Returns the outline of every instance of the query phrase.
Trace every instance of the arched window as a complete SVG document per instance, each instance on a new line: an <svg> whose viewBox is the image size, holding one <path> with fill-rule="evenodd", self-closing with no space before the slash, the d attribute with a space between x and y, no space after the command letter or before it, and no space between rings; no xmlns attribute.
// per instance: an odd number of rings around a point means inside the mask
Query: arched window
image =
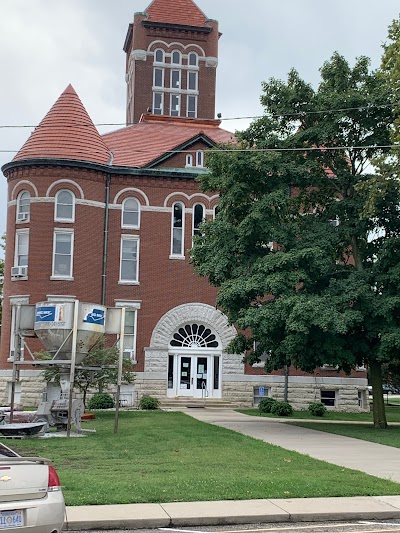
<svg viewBox="0 0 400 533"><path fill-rule="evenodd" d="M182 327L173 335L173 339L169 344L174 347L191 348L219 348L219 343L216 337L211 330L203 325L199 325L194 323L195 324L187 324L186 326Z"/></svg>
<svg viewBox="0 0 400 533"><path fill-rule="evenodd" d="M172 52L171 59L171 63L176 65L180 65L182 61L182 57L180 52L176 50Z"/></svg>
<svg viewBox="0 0 400 533"><path fill-rule="evenodd" d="M154 53L154 62L159 63L164 63L165 58L164 53L165 52L161 49L157 49Z"/></svg>
<svg viewBox="0 0 400 533"><path fill-rule="evenodd" d="M189 54L188 59L188 64L189 66L193 66L197 67L198 65L198 55L195 53L193 52Z"/></svg>
<svg viewBox="0 0 400 533"><path fill-rule="evenodd" d="M18 195L17 202L17 222L29 222L30 218L30 200L31 196L29 191L20 191L22 192Z"/></svg>
<svg viewBox="0 0 400 533"><path fill-rule="evenodd" d="M186 167L192 167L193 165L193 155L189 154L187 154L186 157Z"/></svg>
<svg viewBox="0 0 400 533"><path fill-rule="evenodd" d="M200 227L203 222L205 218L205 209L203 205L201 204L196 204L193 208L193 228L192 233L193 237L199 235L200 235Z"/></svg>
<svg viewBox="0 0 400 533"><path fill-rule="evenodd" d="M122 209L122 228L138 228L140 225L140 209L139 202L134 198L128 198L123 202Z"/></svg>
<svg viewBox="0 0 400 533"><path fill-rule="evenodd" d="M171 256L184 257L184 204L178 202L173 205L172 212L172 231Z"/></svg>
<svg viewBox="0 0 400 533"><path fill-rule="evenodd" d="M71 191L67 190L61 190L57 192L55 199L55 220L58 221L70 222L74 222L75 214L75 196Z"/></svg>
<svg viewBox="0 0 400 533"><path fill-rule="evenodd" d="M214 218L213 216L214 220L218 214L218 213L220 209L218 203L214 208Z"/></svg>

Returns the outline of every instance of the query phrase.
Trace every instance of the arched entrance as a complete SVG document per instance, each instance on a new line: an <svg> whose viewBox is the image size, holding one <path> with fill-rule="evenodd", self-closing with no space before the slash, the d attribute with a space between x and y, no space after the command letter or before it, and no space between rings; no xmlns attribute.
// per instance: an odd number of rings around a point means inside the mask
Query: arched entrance
<svg viewBox="0 0 400 533"><path fill-rule="evenodd" d="M196 303L181 305L171 310L162 317L154 329L151 340L151 348L153 355L167 352L167 397L216 398L222 398L223 354L225 349L236 334L235 328L229 324L227 318L219 311L209 305Z"/></svg>

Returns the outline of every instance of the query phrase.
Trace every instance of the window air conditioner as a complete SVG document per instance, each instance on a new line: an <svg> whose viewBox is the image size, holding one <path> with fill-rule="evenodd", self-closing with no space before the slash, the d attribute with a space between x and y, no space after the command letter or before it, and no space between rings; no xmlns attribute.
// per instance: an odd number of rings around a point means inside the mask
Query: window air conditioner
<svg viewBox="0 0 400 533"><path fill-rule="evenodd" d="M18 222L24 222L29 221L29 214L27 213L18 213L17 218Z"/></svg>
<svg viewBox="0 0 400 533"><path fill-rule="evenodd" d="M16 278L22 278L27 277L28 273L28 267L26 266L15 266L11 268L11 277L15 279Z"/></svg>
<svg viewBox="0 0 400 533"><path fill-rule="evenodd" d="M133 350L124 350L123 354L123 358L130 361L133 364L137 364L136 357L135 359L135 354Z"/></svg>

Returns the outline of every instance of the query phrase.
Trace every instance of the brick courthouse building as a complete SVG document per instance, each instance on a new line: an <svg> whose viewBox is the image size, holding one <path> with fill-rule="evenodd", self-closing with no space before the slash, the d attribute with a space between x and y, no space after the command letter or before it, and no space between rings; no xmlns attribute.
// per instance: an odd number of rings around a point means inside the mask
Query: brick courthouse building
<svg viewBox="0 0 400 533"><path fill-rule="evenodd" d="M200 192L195 177L205 169L205 151L217 143L233 141L233 134L220 128L220 121L215 119L215 97L219 34L217 22L207 18L192 0L154 0L145 12L136 14L126 36L127 127L100 136L72 85L66 89L12 161L2 168L8 183L8 209L3 321L0 358L0 404L8 401L13 345L12 332L16 304L75 299L127 308L125 355L136 361L134 386L126 386L125 395L134 397L149 393L163 400L176 399L185 402L226 401L249 406L263 393L283 399L285 379L284 371L266 375L262 369L243 365L241 356L226 353L225 349L236 331L215 307L216 290L196 275L189 263L188 250L202 220L214 216L219 196ZM347 377L329 368L322 368L313 375L290 369L289 400L294 406L306 408L311 401L321 401L334 408L355 410L367 408L365 371L360 370ZM35 369L21 371L21 401L27 405L37 400L43 387Z"/></svg>

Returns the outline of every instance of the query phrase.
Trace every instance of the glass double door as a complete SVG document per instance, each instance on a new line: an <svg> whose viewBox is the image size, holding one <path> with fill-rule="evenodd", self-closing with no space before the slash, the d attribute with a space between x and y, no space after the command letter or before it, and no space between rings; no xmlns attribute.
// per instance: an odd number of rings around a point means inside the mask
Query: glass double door
<svg viewBox="0 0 400 533"><path fill-rule="evenodd" d="M177 385L177 396L200 398L206 398L212 396L213 384L213 370L212 368L213 358L209 356L183 355L176 356L178 360Z"/></svg>

